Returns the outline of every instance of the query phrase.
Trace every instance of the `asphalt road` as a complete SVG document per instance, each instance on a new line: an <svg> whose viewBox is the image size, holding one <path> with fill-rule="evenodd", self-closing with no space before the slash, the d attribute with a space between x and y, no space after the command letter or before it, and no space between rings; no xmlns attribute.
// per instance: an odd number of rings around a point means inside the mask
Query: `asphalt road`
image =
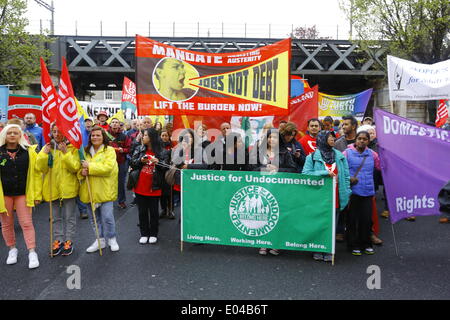
<svg viewBox="0 0 450 320"><path fill-rule="evenodd" d="M120 250L114 253L107 248L101 258L98 253L88 254L84 250L96 239L88 221L78 219L75 253L67 257L59 256L52 259L48 256L49 240L48 206L42 203L37 209L34 216L40 262L40 268L33 270L28 270L28 260L20 227L16 226L17 246L19 250L19 262L12 266L5 265L8 252L3 240L0 246L0 289L0 299L74 299L189 300L291 300L314 299L450 299L448 277L450 266L450 225L438 224L438 217L418 217L416 222L400 221L394 227L399 256L397 256L394 244L392 227L389 221L381 219L381 237L385 244L375 248L376 255L355 257L346 251L345 244L337 244L336 261L334 266L328 263L313 261L310 252L284 251L278 256L259 256L256 249L224 246L185 244L183 252L180 252L179 207L176 212L177 220L160 220L159 242L155 245L138 245L139 236L137 208L133 207L123 210L116 208L115 212ZM81 289L68 289L67 282L71 274L67 274L67 268L72 265L80 267ZM368 267L374 265L380 268L381 288L369 290L366 282L371 275L367 272Z"/></svg>

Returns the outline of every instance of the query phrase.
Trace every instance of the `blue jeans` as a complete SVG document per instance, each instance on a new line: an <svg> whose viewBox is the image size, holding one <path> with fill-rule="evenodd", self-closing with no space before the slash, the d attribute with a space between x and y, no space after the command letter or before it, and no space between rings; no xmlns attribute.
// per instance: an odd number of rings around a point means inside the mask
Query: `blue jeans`
<svg viewBox="0 0 450 320"><path fill-rule="evenodd" d="M128 161L127 159L124 163L120 164L118 164L119 169L118 178L118 203L125 203L126 201L125 184L127 176L128 170Z"/></svg>
<svg viewBox="0 0 450 320"><path fill-rule="evenodd" d="M87 211L88 205L82 202L81 201L79 197L76 198L76 204L77 202L78 209L80 213L87 213Z"/></svg>
<svg viewBox="0 0 450 320"><path fill-rule="evenodd" d="M99 237L109 239L116 237L115 222L113 211L113 202L108 202L100 203L100 206L95 210L96 216L97 226L98 224ZM95 227L93 218L92 214L92 210L90 206L88 206L88 210L90 214L91 225L93 229L95 235Z"/></svg>

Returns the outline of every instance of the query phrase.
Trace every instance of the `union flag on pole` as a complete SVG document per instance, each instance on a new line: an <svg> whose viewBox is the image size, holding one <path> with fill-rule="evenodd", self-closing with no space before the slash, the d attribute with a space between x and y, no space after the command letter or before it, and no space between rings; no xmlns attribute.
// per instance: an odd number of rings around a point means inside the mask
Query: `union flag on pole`
<svg viewBox="0 0 450 320"><path fill-rule="evenodd" d="M64 132L66 137L75 148L80 149L82 146L82 135L79 121L78 112L67 66L65 58L63 57L62 69L59 86L57 116L56 123L60 131Z"/></svg>
<svg viewBox="0 0 450 320"><path fill-rule="evenodd" d="M438 128L443 126L446 122L449 116L449 111L447 107L447 103L449 103L449 100L440 100L438 109L437 110L436 119L435 124Z"/></svg>
<svg viewBox="0 0 450 320"><path fill-rule="evenodd" d="M41 71L41 91L42 109L43 129L43 133L44 139L46 143L50 142L51 138L51 123L56 120L58 96L47 69L44 60L40 57Z"/></svg>
<svg viewBox="0 0 450 320"><path fill-rule="evenodd" d="M122 99L121 108L124 112L126 118L133 118L132 115L136 116L137 108L136 90L136 86L135 83L125 76L124 78L122 94Z"/></svg>

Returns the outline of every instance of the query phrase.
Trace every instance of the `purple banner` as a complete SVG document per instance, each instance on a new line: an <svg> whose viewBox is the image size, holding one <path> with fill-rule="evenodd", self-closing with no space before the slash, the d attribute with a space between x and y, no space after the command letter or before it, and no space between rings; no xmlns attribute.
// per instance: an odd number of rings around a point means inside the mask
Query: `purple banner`
<svg viewBox="0 0 450 320"><path fill-rule="evenodd" d="M375 113L375 120L383 178L392 223L411 216L439 215L438 193L450 179L450 132L407 119L376 108Z"/></svg>

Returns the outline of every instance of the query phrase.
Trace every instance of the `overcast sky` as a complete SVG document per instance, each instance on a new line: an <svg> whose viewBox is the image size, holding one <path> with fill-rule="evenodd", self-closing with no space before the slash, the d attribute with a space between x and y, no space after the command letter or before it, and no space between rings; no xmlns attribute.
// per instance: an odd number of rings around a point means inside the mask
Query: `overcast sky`
<svg viewBox="0 0 450 320"><path fill-rule="evenodd" d="M224 1L206 0L153 0L149 1L141 0L54 0L55 12L55 34L100 35L101 30L104 35L124 36L126 30L129 37L137 33L147 36L173 36L173 22L175 22L175 36L196 36L198 31L201 36L206 36L209 29L210 36L221 36L223 22L225 36L248 37L267 37L269 33L273 37L282 37L290 32L293 26L309 26L316 25L321 35L343 39L347 38L349 25L339 7L339 0L299 0L295 1L275 0L228 0ZM41 19L44 28L49 28L50 12L40 6L33 0L28 0L28 11L27 16L30 21L29 32L39 32ZM43 0L50 4L52 0ZM124 27L127 20L127 31ZM247 23L247 31L244 24Z"/></svg>

